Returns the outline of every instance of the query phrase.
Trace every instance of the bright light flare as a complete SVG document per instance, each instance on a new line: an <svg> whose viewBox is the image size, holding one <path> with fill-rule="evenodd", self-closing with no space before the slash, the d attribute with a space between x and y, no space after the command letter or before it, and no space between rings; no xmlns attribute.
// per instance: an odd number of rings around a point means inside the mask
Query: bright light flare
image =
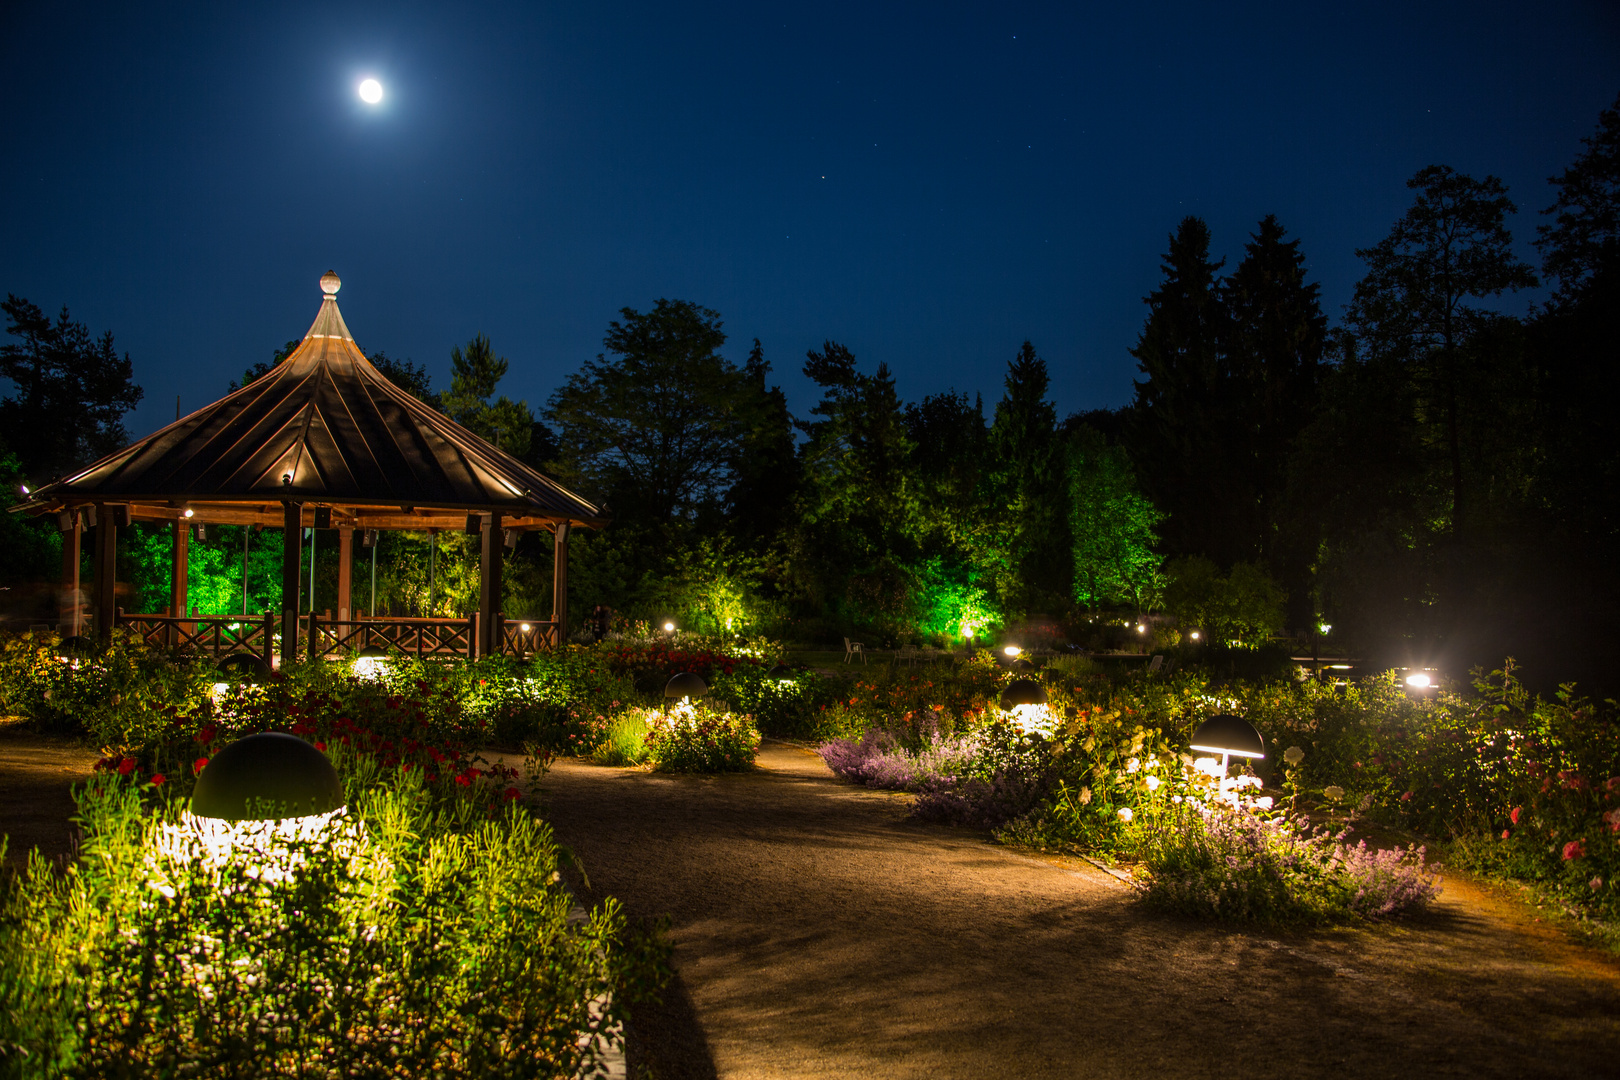
<svg viewBox="0 0 1620 1080"><path fill-rule="evenodd" d="M1408 675L1405 681L1407 686L1416 689L1427 689L1431 684L1431 679L1429 675L1425 673L1420 672Z"/></svg>
<svg viewBox="0 0 1620 1080"><path fill-rule="evenodd" d="M672 622L666 622L664 625L664 629L666 633L673 633L675 629L675 624Z"/></svg>
<svg viewBox="0 0 1620 1080"><path fill-rule="evenodd" d="M1007 645L1003 650L1005 655L1010 658L1017 658L1022 652L1021 648L1015 645Z"/></svg>
<svg viewBox="0 0 1620 1080"><path fill-rule="evenodd" d="M379 81L373 78L368 78L359 83L358 92L361 99L368 104L373 105L380 103L383 97L383 89Z"/></svg>
<svg viewBox="0 0 1620 1080"><path fill-rule="evenodd" d="M1200 640L1201 636L1200 632L1195 630L1190 633L1191 640L1196 641Z"/></svg>

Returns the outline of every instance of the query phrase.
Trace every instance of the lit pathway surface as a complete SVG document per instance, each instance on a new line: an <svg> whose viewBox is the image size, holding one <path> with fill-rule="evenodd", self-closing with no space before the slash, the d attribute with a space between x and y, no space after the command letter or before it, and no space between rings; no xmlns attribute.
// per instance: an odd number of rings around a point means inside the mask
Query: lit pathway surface
<svg viewBox="0 0 1620 1080"><path fill-rule="evenodd" d="M903 798L838 782L809 751L767 743L754 774L688 779L560 761L544 783L548 817L583 862L593 888L581 897L617 896L634 916L670 916L678 980L661 1008L637 1014L630 1042L631 1073L658 1077L1157 1077L1620 1076L1620 964L1532 923L1521 907L1469 886L1453 887L1432 914L1386 927L1295 935L1244 932L1142 913L1117 881L1085 865L1018 856L973 833L908 823Z"/></svg>

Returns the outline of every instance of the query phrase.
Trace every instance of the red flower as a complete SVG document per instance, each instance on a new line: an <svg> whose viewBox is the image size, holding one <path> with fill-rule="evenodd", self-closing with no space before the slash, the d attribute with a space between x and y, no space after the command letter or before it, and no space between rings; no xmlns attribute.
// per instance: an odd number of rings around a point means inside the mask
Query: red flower
<svg viewBox="0 0 1620 1080"><path fill-rule="evenodd" d="M1584 839L1578 839L1569 842L1564 846L1562 857L1564 861L1570 861L1584 857L1587 854L1584 846Z"/></svg>
<svg viewBox="0 0 1620 1080"><path fill-rule="evenodd" d="M470 786L471 780L465 775L457 775L455 778L456 783L462 786Z"/></svg>
<svg viewBox="0 0 1620 1080"><path fill-rule="evenodd" d="M204 744L211 743L217 737L217 730L213 725L209 725L199 730L197 737L197 741Z"/></svg>
<svg viewBox="0 0 1620 1080"><path fill-rule="evenodd" d="M1501 835L1501 840L1508 840L1510 836L1510 830L1504 830Z"/></svg>
<svg viewBox="0 0 1620 1080"><path fill-rule="evenodd" d="M118 773L123 776L129 775L134 769L136 765L136 760L130 757L125 757L120 763L117 768Z"/></svg>
<svg viewBox="0 0 1620 1080"><path fill-rule="evenodd" d="M159 786L166 782L166 778L164 774L160 773L156 773L150 778L150 783L155 786Z"/></svg>
<svg viewBox="0 0 1620 1080"><path fill-rule="evenodd" d="M315 741L314 746L318 751L325 752L327 746L324 741Z"/></svg>
<svg viewBox="0 0 1620 1080"><path fill-rule="evenodd" d="M1413 791L1407 791L1401 796L1400 801L1405 802L1410 801L1413 797Z"/></svg>
<svg viewBox="0 0 1620 1080"><path fill-rule="evenodd" d="M198 757L194 762L193 767L194 775L200 774L208 762L209 758L205 757Z"/></svg>
<svg viewBox="0 0 1620 1080"><path fill-rule="evenodd" d="M1520 818L1523 808L1520 806L1515 806L1510 813L1510 821L1515 825L1519 823Z"/></svg>
<svg viewBox="0 0 1620 1080"><path fill-rule="evenodd" d="M516 800L522 797L519 789L515 787L509 787L504 790L504 795L507 800Z"/></svg>

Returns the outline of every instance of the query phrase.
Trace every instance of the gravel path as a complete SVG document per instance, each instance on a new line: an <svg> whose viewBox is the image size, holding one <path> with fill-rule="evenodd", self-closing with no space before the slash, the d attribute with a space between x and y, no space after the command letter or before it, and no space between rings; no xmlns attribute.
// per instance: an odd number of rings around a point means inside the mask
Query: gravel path
<svg viewBox="0 0 1620 1080"><path fill-rule="evenodd" d="M980 834L909 823L905 798L839 782L810 751L768 742L753 773L710 778L676 777L561 761L544 782L547 815L590 875L585 897L616 896L638 917L670 916L678 978L662 1006L637 1014L630 1044L631 1068L660 1080L684 1077L1620 1076L1620 961L1567 942L1517 902L1454 878L1435 911L1387 926L1292 935L1240 931L1141 912L1121 883L1079 861L1028 857L996 846Z"/></svg>

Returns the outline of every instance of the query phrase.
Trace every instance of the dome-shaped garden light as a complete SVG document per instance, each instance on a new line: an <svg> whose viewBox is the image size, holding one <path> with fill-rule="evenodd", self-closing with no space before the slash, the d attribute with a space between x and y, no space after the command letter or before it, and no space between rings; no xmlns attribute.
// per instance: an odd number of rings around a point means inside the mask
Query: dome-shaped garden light
<svg viewBox="0 0 1620 1080"><path fill-rule="evenodd" d="M1263 737L1251 724L1240 717L1229 714L1217 714L1204 721L1194 732L1190 741L1191 749L1221 755L1221 767L1220 778L1224 780L1230 757L1235 756L1253 759L1265 758Z"/></svg>
<svg viewBox="0 0 1620 1080"><path fill-rule="evenodd" d="M344 792L338 774L326 755L309 743L293 735L277 732L264 732L240 738L215 754L202 769L191 798L190 811L196 817L232 822L251 821L280 821L325 816L345 806Z"/></svg>
<svg viewBox="0 0 1620 1080"><path fill-rule="evenodd" d="M228 691L233 683L239 684L258 685L268 680L270 673L269 668L261 657L247 653L236 653L221 659L216 666L215 680L212 685L213 697Z"/></svg>
<svg viewBox="0 0 1620 1080"><path fill-rule="evenodd" d="M1013 714L1020 729L1026 733L1037 730L1045 731L1050 728L1048 712L1049 697L1043 686L1033 679L1022 678L1015 680L1006 687L999 700L1000 708Z"/></svg>
<svg viewBox="0 0 1620 1080"><path fill-rule="evenodd" d="M702 678L691 672L683 672L675 675L668 682L664 690L664 696L667 701L676 701L689 704L691 699L707 696L708 687Z"/></svg>
<svg viewBox="0 0 1620 1080"><path fill-rule="evenodd" d="M794 671L784 663L778 663L766 672L766 679L780 683L790 683L794 681L795 677Z"/></svg>

